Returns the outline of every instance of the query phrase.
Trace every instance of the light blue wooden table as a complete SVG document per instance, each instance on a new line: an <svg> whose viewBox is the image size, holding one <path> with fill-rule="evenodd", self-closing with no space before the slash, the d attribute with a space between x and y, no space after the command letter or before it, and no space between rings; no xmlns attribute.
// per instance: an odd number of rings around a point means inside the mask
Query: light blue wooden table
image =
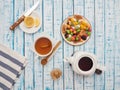
<svg viewBox="0 0 120 90"><path fill-rule="evenodd" d="M22 74L20 78L17 82L14 87L14 90L120 90L120 0L40 0L40 4L37 10L39 13L41 17L42 21L42 26L40 30L36 33L34 34L27 34L22 31L19 27L14 31L10 31L9 28L12 23L26 10L30 8L37 0L0 0L0 43L4 44L18 52L26 56L29 62L25 70ZM92 25L92 35L89 41L85 44L81 46L76 46L74 47L67 44L62 38L60 34L60 27L63 20L68 16L75 14L80 14L84 16L89 20ZM80 76L73 72L71 68L68 63L64 63L62 59L66 56L69 56L76 50L91 52L96 54L98 58L98 62L102 65L106 65L107 71L101 75L94 75L90 77L86 77ZM42 31L48 31L52 38L53 37L62 40L62 44L59 49L55 55L45 67L43 67L40 63L40 58L38 58L35 63L34 61L36 56L30 49L36 37L38 37ZM55 68L59 68L63 71L63 76L57 81L53 81L50 76L50 71L54 69Z"/></svg>

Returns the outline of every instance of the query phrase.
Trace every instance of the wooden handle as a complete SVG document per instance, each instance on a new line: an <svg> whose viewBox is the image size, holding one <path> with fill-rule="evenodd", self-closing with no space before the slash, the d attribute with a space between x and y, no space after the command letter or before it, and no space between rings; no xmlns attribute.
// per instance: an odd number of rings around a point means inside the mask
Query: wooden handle
<svg viewBox="0 0 120 90"><path fill-rule="evenodd" d="M53 49L53 50L50 55L49 55L45 58L48 60L53 53L54 53L61 43L61 41L57 42L57 43Z"/></svg>
<svg viewBox="0 0 120 90"><path fill-rule="evenodd" d="M14 30L16 26L17 26L24 20L25 16L24 15L20 17L10 28L10 30Z"/></svg>

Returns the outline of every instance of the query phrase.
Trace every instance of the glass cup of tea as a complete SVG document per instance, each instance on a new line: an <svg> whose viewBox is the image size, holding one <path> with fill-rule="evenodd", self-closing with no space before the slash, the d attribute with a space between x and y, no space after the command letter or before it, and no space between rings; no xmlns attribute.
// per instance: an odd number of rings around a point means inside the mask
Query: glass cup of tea
<svg viewBox="0 0 120 90"><path fill-rule="evenodd" d="M39 37L35 40L34 45L34 51L38 56L42 57L46 57L47 56L52 52L53 48L53 44L51 38L48 36L43 36L45 35Z"/></svg>

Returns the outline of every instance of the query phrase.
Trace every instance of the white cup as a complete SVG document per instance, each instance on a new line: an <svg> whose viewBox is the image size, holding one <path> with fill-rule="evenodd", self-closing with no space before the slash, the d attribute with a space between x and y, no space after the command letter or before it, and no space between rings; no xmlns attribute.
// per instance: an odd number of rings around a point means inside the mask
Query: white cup
<svg viewBox="0 0 120 90"><path fill-rule="evenodd" d="M85 54L81 56L78 61L76 61L77 66L76 64L78 71L79 69L79 73L86 76L92 75L96 70L96 69L100 70L99 65L97 62L96 56L91 54L89 54L85 53L87 54L83 53ZM85 71L81 69L78 65L79 61L80 63L81 58L84 58L82 57L87 57L91 59L92 61L92 66L89 70Z"/></svg>
<svg viewBox="0 0 120 90"><path fill-rule="evenodd" d="M96 56L94 54L88 53L87 52L80 52L80 51L77 52L76 53L74 53L74 55L70 57L68 57L64 59L66 62L69 62L72 66L73 71L75 71L77 73L81 75L88 76L94 74L96 72L98 74L98 73L103 71L103 68L100 67L100 65L97 63L97 59ZM79 63L82 57L83 58L83 57L87 57L91 59L92 62L92 67L88 70L85 71L85 70L83 70L79 67ZM85 64L84 64L85 65ZM97 71L97 72L96 71Z"/></svg>
<svg viewBox="0 0 120 90"><path fill-rule="evenodd" d="M33 50L37 55L41 57L45 57L49 55L50 54L51 54L51 53L53 49L53 44L52 40L49 36L45 35L47 36L44 35L42 35L37 38L36 39L33 46ZM36 51L35 47L36 43L40 38L46 38L51 42L52 46L51 51L50 49L49 53L46 54L41 54Z"/></svg>

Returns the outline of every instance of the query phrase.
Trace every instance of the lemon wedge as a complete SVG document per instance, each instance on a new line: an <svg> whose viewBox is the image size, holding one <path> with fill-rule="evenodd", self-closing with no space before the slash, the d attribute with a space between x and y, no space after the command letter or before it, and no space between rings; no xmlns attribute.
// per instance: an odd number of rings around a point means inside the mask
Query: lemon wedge
<svg viewBox="0 0 120 90"><path fill-rule="evenodd" d="M35 18L34 21L35 21L35 25L36 27L40 25L40 21L39 18Z"/></svg>
<svg viewBox="0 0 120 90"><path fill-rule="evenodd" d="M25 16L24 22L25 26L30 28L34 26L34 18L30 16L26 17Z"/></svg>

